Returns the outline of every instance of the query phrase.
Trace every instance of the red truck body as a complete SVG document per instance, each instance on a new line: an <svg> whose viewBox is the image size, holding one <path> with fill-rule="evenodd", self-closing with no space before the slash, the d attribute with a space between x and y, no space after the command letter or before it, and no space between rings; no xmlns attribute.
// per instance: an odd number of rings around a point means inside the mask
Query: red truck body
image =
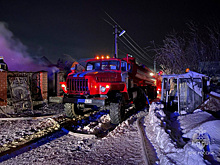
<svg viewBox="0 0 220 165"><path fill-rule="evenodd" d="M145 66L137 64L134 57L127 57L122 59L105 57L102 56L87 60L85 71L80 72L76 72L76 67L67 77L66 82L62 82L61 85L65 93L63 101L66 105L67 116L71 117L76 115L80 111L80 107L85 107L86 105L93 106L102 107L100 106L106 107L110 109L110 116L113 123L117 123L121 122L122 114L121 110L125 104L126 104L143 100L143 104L146 104L146 95L152 99L156 98L156 87L154 81L150 75L152 71ZM116 108L118 112L113 112L112 108ZM137 106L141 104L136 103ZM111 115L111 110L113 115ZM114 105L115 107L111 107ZM114 116L116 113L116 117Z"/></svg>

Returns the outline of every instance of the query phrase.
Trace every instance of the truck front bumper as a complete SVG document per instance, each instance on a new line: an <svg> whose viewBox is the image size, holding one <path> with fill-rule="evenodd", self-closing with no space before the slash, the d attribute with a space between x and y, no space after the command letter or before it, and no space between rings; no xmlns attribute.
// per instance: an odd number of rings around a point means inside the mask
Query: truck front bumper
<svg viewBox="0 0 220 165"><path fill-rule="evenodd" d="M86 99L82 98L72 98L64 97L63 99L63 103L69 103L84 104L89 105L104 106L105 104L105 98L90 98Z"/></svg>

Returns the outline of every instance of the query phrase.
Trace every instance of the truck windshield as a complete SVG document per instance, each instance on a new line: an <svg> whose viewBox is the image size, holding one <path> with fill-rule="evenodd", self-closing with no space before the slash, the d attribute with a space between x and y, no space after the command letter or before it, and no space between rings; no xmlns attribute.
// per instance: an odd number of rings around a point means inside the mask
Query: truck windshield
<svg viewBox="0 0 220 165"><path fill-rule="evenodd" d="M88 62L86 66L86 70L88 71L91 70L119 70L120 68L120 62L118 61L113 60L111 61L96 61Z"/></svg>

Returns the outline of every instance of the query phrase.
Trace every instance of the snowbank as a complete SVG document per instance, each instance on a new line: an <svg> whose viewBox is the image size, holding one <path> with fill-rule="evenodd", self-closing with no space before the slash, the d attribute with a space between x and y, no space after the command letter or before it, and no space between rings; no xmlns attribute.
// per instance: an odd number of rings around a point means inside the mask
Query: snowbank
<svg viewBox="0 0 220 165"><path fill-rule="evenodd" d="M216 120L212 115L206 112L200 110L199 112L198 110L193 113L194 114L189 114L185 116L181 116L180 115L179 120L181 124L181 128L183 129L184 135L183 134L184 137L192 139L194 134L198 132L199 132L208 134L210 138L210 153L213 155L214 159L220 162L220 158L219 160L220 154L220 120ZM201 153L203 151L194 145L195 151L191 153L194 155L197 155Z"/></svg>
<svg viewBox="0 0 220 165"><path fill-rule="evenodd" d="M196 128L200 126L202 124L208 121L215 120L215 119L212 115L207 112L205 112L201 110L197 109L199 110L194 111L194 113L193 114L183 115L185 116L180 116L178 117L181 127L183 133L187 133L188 132L194 128Z"/></svg>
<svg viewBox="0 0 220 165"><path fill-rule="evenodd" d="M170 137L161 126L161 120L156 117L155 114L155 110L161 111L161 105L158 105L154 103L152 103L151 107L150 105L149 115L145 117L145 129L146 135L150 140L155 148L157 153L157 155L160 161L159 163L162 164L179 164L184 165L182 164L191 165L191 164L196 165L207 164L208 162L203 159L203 156L198 148L198 147L192 145L192 142L190 141L182 148L177 148L175 144L171 139ZM197 125L193 123L193 119L189 117L189 120L184 120L184 117L180 116L182 117L182 123L185 122L185 129L189 132L189 125L193 125L196 128L202 124L198 121L202 119L201 118L206 118L201 121L207 121L207 118L211 118L209 117L211 116L206 114L200 116L204 117L199 118L198 116L198 120ZM211 151L214 148L218 148L217 144L216 146L211 147ZM164 115L164 114L160 112L160 114ZM196 114L199 116L201 115L200 114ZM187 123L188 121L188 126L186 123ZM215 125L217 124L219 123L215 123ZM215 135L213 134L213 136L217 136ZM184 116L187 117L188 115ZM190 134L189 137L191 138ZM208 129L208 124L207 127Z"/></svg>

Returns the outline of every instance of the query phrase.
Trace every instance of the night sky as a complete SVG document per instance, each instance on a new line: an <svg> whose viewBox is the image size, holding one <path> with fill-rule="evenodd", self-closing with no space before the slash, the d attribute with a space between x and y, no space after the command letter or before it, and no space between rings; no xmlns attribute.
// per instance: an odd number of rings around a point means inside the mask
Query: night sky
<svg viewBox="0 0 220 165"><path fill-rule="evenodd" d="M113 55L114 51L114 38L113 33L114 29L107 23L103 19L103 18L114 24L105 13L104 10L116 20L126 31L138 44L142 49L151 45L151 40L160 45L166 34L170 33L174 29L177 31L183 31L186 27L186 23L192 20L201 24L214 21L219 21L220 13L220 1L214 0L193 1L193 0L188 1L174 0L176 1L150 0L143 1L135 0L119 1L113 0L62 0L58 1L36 0L0 0L0 22L5 22L7 25L7 29L13 33L13 39L18 40L26 46L26 50L30 56L47 56L51 61L56 62L58 58L65 54L71 55L74 59L86 58L90 58L97 54L108 54ZM131 53L123 44L119 42L119 54Z"/></svg>

